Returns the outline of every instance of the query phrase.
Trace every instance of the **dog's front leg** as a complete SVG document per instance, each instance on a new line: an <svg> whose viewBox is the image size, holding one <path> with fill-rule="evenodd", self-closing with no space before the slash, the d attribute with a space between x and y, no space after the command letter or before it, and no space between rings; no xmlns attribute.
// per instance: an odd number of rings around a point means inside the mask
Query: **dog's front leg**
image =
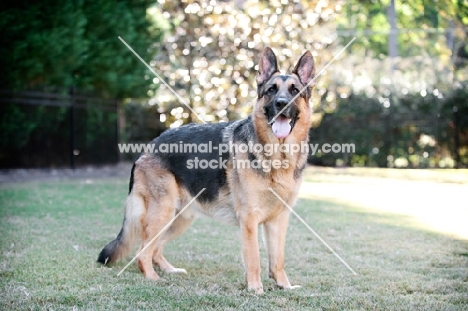
<svg viewBox="0 0 468 311"><path fill-rule="evenodd" d="M263 287L260 276L260 262L258 238L258 221L256 215L250 214L241 218L240 225L244 262L246 269L246 278L248 290L253 290L257 294L263 294Z"/></svg>
<svg viewBox="0 0 468 311"><path fill-rule="evenodd" d="M263 224L264 234L269 260L269 276L274 279L278 287L287 289L297 288L301 286L292 286L289 281L284 268L284 250L289 217L290 212L287 208L283 208L281 212L273 218Z"/></svg>

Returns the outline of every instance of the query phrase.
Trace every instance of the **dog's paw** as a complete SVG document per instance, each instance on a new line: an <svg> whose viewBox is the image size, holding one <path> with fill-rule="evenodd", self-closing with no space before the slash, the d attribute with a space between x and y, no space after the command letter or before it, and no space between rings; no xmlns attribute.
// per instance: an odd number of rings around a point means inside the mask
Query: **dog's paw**
<svg viewBox="0 0 468 311"><path fill-rule="evenodd" d="M301 286L299 285L293 285L287 284L289 285L283 285L277 284L276 286L281 289L287 290L291 290L301 288Z"/></svg>
<svg viewBox="0 0 468 311"><path fill-rule="evenodd" d="M145 274L145 277L146 279L155 281L160 279L160 278L154 271L151 273L152 272Z"/></svg>
<svg viewBox="0 0 468 311"><path fill-rule="evenodd" d="M263 287L259 287L261 288L249 288L249 291L254 292L254 294L259 295L265 294L264 293Z"/></svg>
<svg viewBox="0 0 468 311"><path fill-rule="evenodd" d="M185 269L181 268L171 268L173 269L168 269L164 271L167 273L178 273L187 274L187 271Z"/></svg>
<svg viewBox="0 0 468 311"><path fill-rule="evenodd" d="M289 287L288 287L283 288L287 290L298 289L302 287L299 285L292 285Z"/></svg>
<svg viewBox="0 0 468 311"><path fill-rule="evenodd" d="M264 294L263 285L258 285L260 286L248 286L248 291L253 292L257 295L261 295Z"/></svg>

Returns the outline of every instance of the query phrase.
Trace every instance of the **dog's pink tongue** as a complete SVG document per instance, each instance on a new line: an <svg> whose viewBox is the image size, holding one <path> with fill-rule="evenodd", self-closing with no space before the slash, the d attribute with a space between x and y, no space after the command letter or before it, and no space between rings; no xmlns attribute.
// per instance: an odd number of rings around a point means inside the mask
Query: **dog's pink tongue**
<svg viewBox="0 0 468 311"><path fill-rule="evenodd" d="M291 127L289 123L290 119L285 118L281 116L279 116L275 121L272 126L272 128L274 135L278 138L284 138L288 136L291 130Z"/></svg>

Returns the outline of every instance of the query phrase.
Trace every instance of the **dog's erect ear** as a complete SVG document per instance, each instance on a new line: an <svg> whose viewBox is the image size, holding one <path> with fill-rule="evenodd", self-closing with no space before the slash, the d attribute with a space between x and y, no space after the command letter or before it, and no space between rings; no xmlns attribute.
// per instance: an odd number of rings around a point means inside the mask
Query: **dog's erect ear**
<svg viewBox="0 0 468 311"><path fill-rule="evenodd" d="M302 84L305 85L309 84L312 79L314 78L315 74L315 62L313 57L309 50L301 56L293 71L293 73L297 75L299 78Z"/></svg>
<svg viewBox="0 0 468 311"><path fill-rule="evenodd" d="M278 66L276 57L274 53L271 48L267 47L266 47L263 53L259 63L259 67L256 78L257 85L258 87L262 86L264 82L265 82L276 72L278 72Z"/></svg>

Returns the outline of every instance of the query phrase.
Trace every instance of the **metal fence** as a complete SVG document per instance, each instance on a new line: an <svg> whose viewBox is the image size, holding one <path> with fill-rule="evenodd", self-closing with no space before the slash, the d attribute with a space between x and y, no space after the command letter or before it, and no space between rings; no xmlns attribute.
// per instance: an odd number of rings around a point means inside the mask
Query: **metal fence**
<svg viewBox="0 0 468 311"><path fill-rule="evenodd" d="M75 167L90 164L94 165L116 163L121 156L118 150L119 132L123 132L128 141L148 141L164 130L155 107L146 105L126 105L126 109L119 113L117 101L80 95L72 91L66 92L24 92L0 91L0 168ZM433 168L468 167L468 109L467 98L463 97L440 101L433 98L416 99L406 98L399 107L386 109L375 99L359 97L345 99L334 113L325 114L319 126L310 130L311 143L353 143L356 150L352 153L319 153L309 158L309 163L330 166L375 166L382 167ZM410 108L415 104L420 105L413 112Z"/></svg>
<svg viewBox="0 0 468 311"><path fill-rule="evenodd" d="M0 90L0 127L1 131L0 154L0 168L69 167L73 168L87 164L105 164L118 162L119 157L117 142L119 141L118 118L118 105L116 100L91 97L78 94L72 90L65 92L17 92L6 90Z"/></svg>

